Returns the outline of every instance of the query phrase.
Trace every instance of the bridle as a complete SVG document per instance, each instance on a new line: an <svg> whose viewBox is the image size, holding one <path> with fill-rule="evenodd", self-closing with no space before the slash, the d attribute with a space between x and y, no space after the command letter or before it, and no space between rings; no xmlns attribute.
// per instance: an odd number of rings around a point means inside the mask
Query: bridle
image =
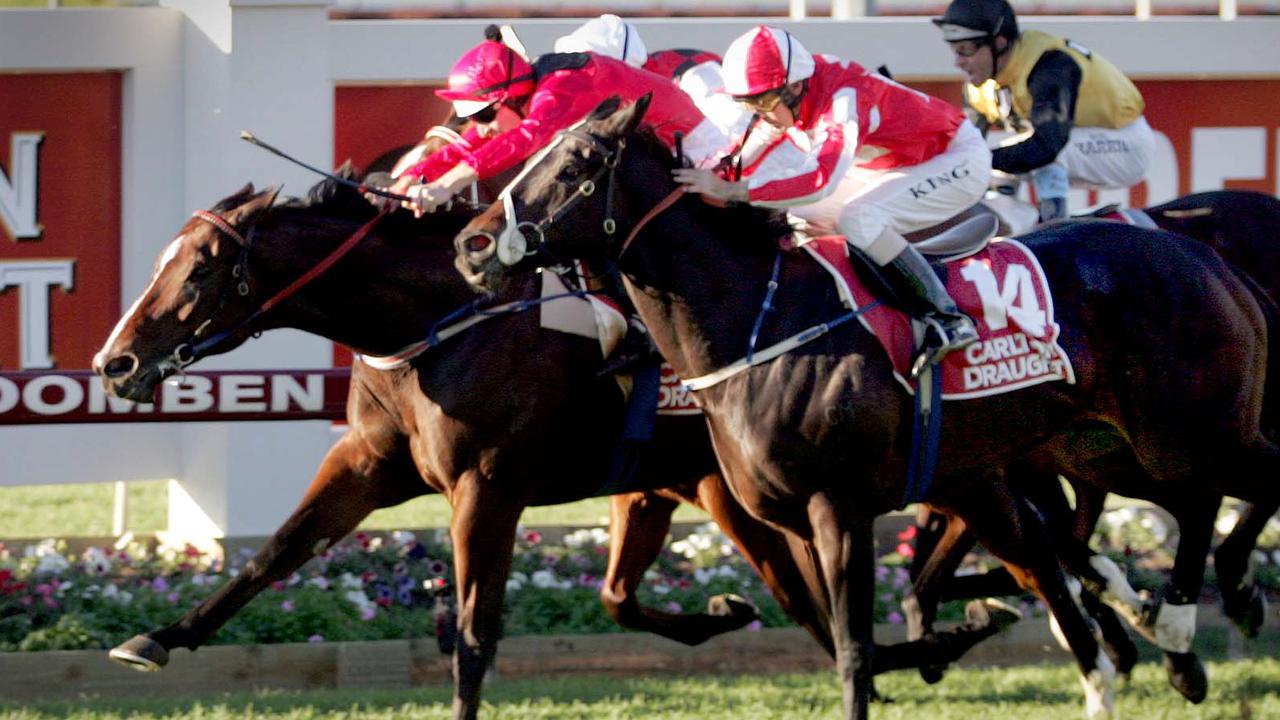
<svg viewBox="0 0 1280 720"><path fill-rule="evenodd" d="M207 355L212 348L250 325L268 311L285 300L325 271L344 256L370 232L374 226L388 212L384 209L359 228L333 251L305 273L264 301L246 317L228 328L203 339L199 339L209 325L226 307L232 285L223 284L212 312L193 332L189 341L181 343L175 347L166 364L180 370ZM250 294L248 259L255 228L250 229L246 238L221 216L208 210L196 210L192 217L206 222L235 241L240 249L237 259L231 271L237 296L244 298Z"/></svg>
<svg viewBox="0 0 1280 720"><path fill-rule="evenodd" d="M577 205L582 200L594 194L601 179L608 174L602 230L609 237L617 232L617 223L613 216L616 187L616 170L626 146L626 138L619 138L617 146L611 149L595 137L581 129L581 125L560 132L554 141L536 155L502 192L499 199L503 205L505 227L496 239L488 232L480 232L475 235L487 237L496 244L498 260L508 267L542 250L545 244L545 230ZM569 139L584 143L603 158L601 165L592 176L580 182L574 192L539 222L521 221L517 215L511 191L559 144ZM537 236L531 250L525 229L535 232Z"/></svg>

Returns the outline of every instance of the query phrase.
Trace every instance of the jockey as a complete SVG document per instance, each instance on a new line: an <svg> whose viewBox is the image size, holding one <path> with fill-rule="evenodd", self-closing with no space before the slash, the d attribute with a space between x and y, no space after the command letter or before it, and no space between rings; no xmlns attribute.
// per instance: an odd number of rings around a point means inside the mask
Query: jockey
<svg viewBox="0 0 1280 720"><path fill-rule="evenodd" d="M392 189L417 199L412 205L416 214L432 211L471 183L492 177L526 160L560 131L583 119L602 101L614 95L631 102L649 93L653 97L644 120L668 146L674 146L675 133L684 133L684 150L698 162L728 142L718 128L703 117L691 100L666 80L613 59L590 52L546 54L531 64L511 48L495 40L486 40L465 53L450 70L447 89L436 91L439 96L452 101L457 116L476 119L476 124L463 137L406 171ZM426 178L427 185L415 185Z"/></svg>
<svg viewBox="0 0 1280 720"><path fill-rule="evenodd" d="M1078 43L1037 31L1019 32L1016 17L1007 0L952 0L942 17L933 19L953 51L956 66L967 74L966 101L984 130L993 123L1020 134L1018 142L994 149L992 165L998 171L1014 175L1030 174L1039 200L1041 221L1068 216L1066 198L1069 185L1105 188L1127 188L1142 180L1154 152L1154 136L1143 114L1145 102L1133 83L1110 62Z"/></svg>
<svg viewBox="0 0 1280 720"><path fill-rule="evenodd" d="M733 41L724 57L725 90L760 116L750 135L762 135L761 151L741 158L746 177L727 179L707 169L676 169L674 175L688 190L726 201L742 201L769 207L785 207L819 232L837 231L881 268L881 275L911 313L923 316L940 336L941 344L930 360L978 340L972 321L960 312L928 262L905 241L903 233L938 224L980 200L990 180L990 154L978 130L954 106L896 83L855 63L811 55L797 39L781 29L759 26Z"/></svg>
<svg viewBox="0 0 1280 720"><path fill-rule="evenodd" d="M623 61L637 68L645 66L648 59L647 49L634 25L613 14L604 14L585 23L573 32L557 39L554 44L554 52L559 53L591 52Z"/></svg>
<svg viewBox="0 0 1280 720"><path fill-rule="evenodd" d="M615 15L606 14L587 22L570 34L558 39L554 46L556 52L590 52L620 60L670 79L691 98L705 116L731 138L742 136L752 116L723 92L723 81L719 56L706 51L679 49L662 50L650 55L635 26Z"/></svg>

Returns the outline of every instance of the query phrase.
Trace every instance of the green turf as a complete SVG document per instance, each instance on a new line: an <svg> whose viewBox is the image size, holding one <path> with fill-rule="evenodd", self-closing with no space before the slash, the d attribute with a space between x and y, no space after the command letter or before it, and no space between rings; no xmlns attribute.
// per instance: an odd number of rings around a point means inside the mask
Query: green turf
<svg viewBox="0 0 1280 720"><path fill-rule="evenodd" d="M768 676L662 676L623 678L560 677L486 683L482 716L489 720L554 718L592 720L623 718L660 718L664 720L703 720L707 718L749 718L753 720L796 720L838 717L840 694L832 672ZM57 703L0 704L0 718L23 720L70 718L78 720L244 719L421 720L450 718L450 688L435 686L393 691L319 691L241 695L195 701L162 700L115 702L83 700ZM975 720L979 718L1050 720L1082 717L1083 703L1077 676L1068 664L1005 669L953 670L941 684L926 687L914 674L903 672L877 678L878 688L894 702L874 707L872 715L879 720ZM1263 719L1280 717L1280 660L1268 659L1211 664L1212 689L1207 700L1197 707L1186 703L1168 687L1159 665L1140 665L1131 683L1117 694L1118 717L1139 720Z"/></svg>
<svg viewBox="0 0 1280 720"><path fill-rule="evenodd" d="M110 483L12 487L0 488L0 507L9 510L0 514L0 538L87 537L107 536L111 533L114 485ZM441 495L429 495L373 513L360 527L385 530L447 527L450 515L448 504ZM137 533L153 533L166 527L167 488L165 482L130 482L127 529ZM524 514L523 523L532 526L547 526L608 524L608 498L594 498L569 504L531 508ZM701 521L707 516L695 508L682 506L675 516L676 521Z"/></svg>

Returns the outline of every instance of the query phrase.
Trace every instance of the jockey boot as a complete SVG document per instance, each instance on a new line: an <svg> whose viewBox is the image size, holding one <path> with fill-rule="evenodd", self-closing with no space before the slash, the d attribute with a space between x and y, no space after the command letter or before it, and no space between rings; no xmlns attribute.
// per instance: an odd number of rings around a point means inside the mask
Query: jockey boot
<svg viewBox="0 0 1280 720"><path fill-rule="evenodd" d="M643 322L637 317L633 315L628 318L627 330L614 349L604 361L602 368L597 372L598 376L630 371L634 367L652 359L660 357Z"/></svg>
<svg viewBox="0 0 1280 720"><path fill-rule="evenodd" d="M1068 217L1067 196L1070 185L1068 172L1064 165L1054 162L1031 171L1032 179L1039 203L1040 222L1043 223Z"/></svg>
<svg viewBox="0 0 1280 720"><path fill-rule="evenodd" d="M1044 198L1039 201L1039 207L1040 223L1046 223L1054 220L1067 219L1069 215L1066 198Z"/></svg>
<svg viewBox="0 0 1280 720"><path fill-rule="evenodd" d="M927 363L937 363L946 353L962 348L977 341L979 337L972 320L961 312L926 259L908 244L900 252L880 268L880 274L889 284L891 292L905 305L904 309L927 323L938 337L936 348L930 349L926 339ZM913 374L924 367L916 362Z"/></svg>

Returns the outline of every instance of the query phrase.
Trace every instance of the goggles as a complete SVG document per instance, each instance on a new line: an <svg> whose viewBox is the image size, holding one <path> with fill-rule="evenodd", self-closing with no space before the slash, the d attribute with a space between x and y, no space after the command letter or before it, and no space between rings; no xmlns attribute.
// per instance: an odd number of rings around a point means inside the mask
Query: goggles
<svg viewBox="0 0 1280 720"><path fill-rule="evenodd" d="M782 99L782 89L775 89L748 96L739 96L734 99L759 114L765 114L770 112L775 109Z"/></svg>
<svg viewBox="0 0 1280 720"><path fill-rule="evenodd" d="M968 58L974 56L983 48L984 44L973 40L960 40L949 42L951 50L955 55L964 58Z"/></svg>

